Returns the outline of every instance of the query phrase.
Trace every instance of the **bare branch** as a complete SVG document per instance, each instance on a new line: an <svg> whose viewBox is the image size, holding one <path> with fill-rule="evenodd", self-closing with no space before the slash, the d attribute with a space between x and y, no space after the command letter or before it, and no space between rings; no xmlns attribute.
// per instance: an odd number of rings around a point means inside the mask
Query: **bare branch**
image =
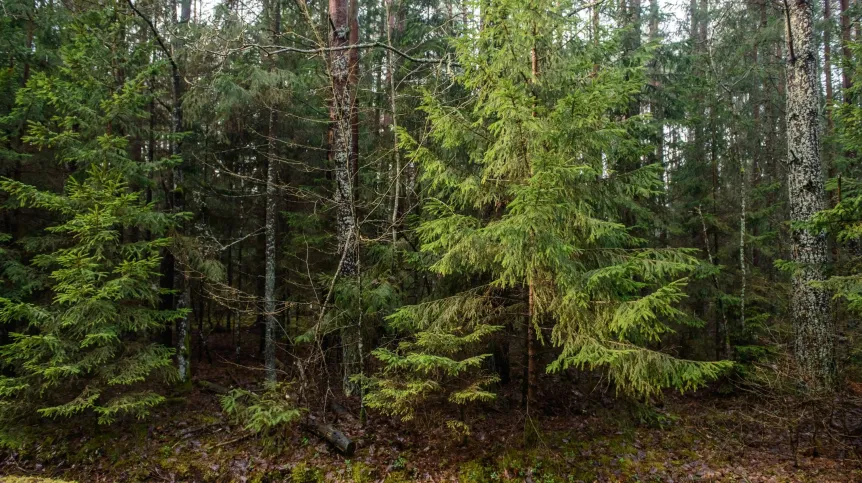
<svg viewBox="0 0 862 483"><path fill-rule="evenodd" d="M172 54L163 41L158 31L150 19L137 9L131 0L126 0L131 9L142 19L146 22L154 35L161 49L166 55L174 71L178 71L178 68L173 58Z"/></svg>
<svg viewBox="0 0 862 483"><path fill-rule="evenodd" d="M446 62L447 58L420 58L412 56L390 45L376 41L349 45L333 47L326 47L311 49L304 49L292 47L282 47L269 51L266 47L260 46L267 54L276 54L286 52L290 52L308 54L316 54L354 49L359 49L382 48L390 51L408 60L419 63L442 63ZM453 66L457 64L450 62Z"/></svg>

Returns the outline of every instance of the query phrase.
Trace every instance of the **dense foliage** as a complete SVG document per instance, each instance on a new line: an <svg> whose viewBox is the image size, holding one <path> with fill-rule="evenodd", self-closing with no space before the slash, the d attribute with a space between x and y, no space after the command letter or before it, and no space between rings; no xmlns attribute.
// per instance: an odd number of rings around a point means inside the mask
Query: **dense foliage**
<svg viewBox="0 0 862 483"><path fill-rule="evenodd" d="M753 368L775 367L800 353L798 305L791 295L799 274L813 268L827 276L810 284L835 296L835 339L842 341L823 373L827 389L855 368L854 322L862 309L860 240L862 209L857 153L862 149L862 123L852 10L830 11L824 3L799 0L790 11L765 0L621 0L617 2L529 0L370 0L215 2L145 0L48 3L6 0L0 25L0 51L8 62L0 73L0 187L0 426L5 435L48 418L95 416L101 424L145 415L166 397L198 377L200 364L263 366L266 386L235 388L221 399L226 411L257 434L298 422L334 393L352 397L364 408L409 420L425 407L444 408L443 425L468 434L470 410L512 398L537 418L550 382L585 377L628 401L650 405L670 390L746 387ZM796 94L788 78L795 61L784 41L789 15L813 15L818 75L824 102L817 122L829 204L807 221L793 218L795 158L789 159L786 108ZM800 232L829 245L832 258L816 267L798 257Z"/></svg>
<svg viewBox="0 0 862 483"><path fill-rule="evenodd" d="M180 310L157 308L162 290L158 285L161 251L172 243L166 236L179 217L162 211L146 198L144 187L176 160L166 159L147 162L130 159L128 135L145 116L148 101L145 84L158 70L147 66L145 54L133 50L125 64L114 67L124 70L124 78L116 79L114 71L89 64L97 59L111 64L110 49L123 41L118 35L124 24L111 9L91 11L64 26L64 43L57 54L59 65L51 72L33 72L25 86L17 91L16 107L4 119L10 125L26 122L19 141L50 155L68 174L61 194L14 179L3 177L0 187L9 197L7 210L33 209L49 213L44 229L17 240L5 234L10 256L4 271L11 284L0 301L0 319L9 330L7 342L0 349L5 372L0 381L4 426L30 420L34 414L52 418L93 412L103 424L126 415L143 417L165 397L143 383L156 377L163 382L174 381L173 349L159 344L156 336L183 314ZM33 158L26 152L21 163Z"/></svg>

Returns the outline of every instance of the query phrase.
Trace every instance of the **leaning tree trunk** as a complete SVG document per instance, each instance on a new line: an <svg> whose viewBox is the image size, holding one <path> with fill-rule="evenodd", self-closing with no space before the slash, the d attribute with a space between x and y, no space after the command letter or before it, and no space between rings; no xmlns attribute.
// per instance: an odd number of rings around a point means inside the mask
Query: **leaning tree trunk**
<svg viewBox="0 0 862 483"><path fill-rule="evenodd" d="M275 107L271 107L269 119L267 173L265 235L265 279L264 302L265 325L264 346L265 376L267 381L274 382L276 378L276 355L275 334L277 323L275 311L276 253L275 247L276 233L276 196L276 176L277 170L275 157L278 113ZM279 39L281 22L281 9L280 0L272 0L273 44L277 44ZM275 70L275 62L272 58L270 69Z"/></svg>
<svg viewBox="0 0 862 483"><path fill-rule="evenodd" d="M819 91L814 44L812 0L788 0L786 13L787 25L787 97L788 181L791 222L807 222L817 212L825 208L825 197L820 155L819 124ZM828 261L827 241L824 235L805 228L793 228L792 233L792 259L798 266L793 275L791 307L795 331L795 351L800 374L807 387L812 390L828 389L835 381L834 338L828 295L824 290L812 286L812 282L824 280L823 266Z"/></svg>
<svg viewBox="0 0 862 483"><path fill-rule="evenodd" d="M349 18L355 14L355 0L329 0L330 22L332 27L330 69L332 96L330 107L330 160L335 166L336 189L335 196L339 250L341 256L339 276L347 280L355 278L357 274L356 239L356 220L354 208L354 192L353 188L356 147L352 125L354 87L350 83L356 80L356 76L351 74L351 49L346 48L351 42L350 27L357 23ZM358 326L350 320L342 330L343 364L343 386L345 394L350 395L357 393L359 388L350 380L361 366L361 333Z"/></svg>

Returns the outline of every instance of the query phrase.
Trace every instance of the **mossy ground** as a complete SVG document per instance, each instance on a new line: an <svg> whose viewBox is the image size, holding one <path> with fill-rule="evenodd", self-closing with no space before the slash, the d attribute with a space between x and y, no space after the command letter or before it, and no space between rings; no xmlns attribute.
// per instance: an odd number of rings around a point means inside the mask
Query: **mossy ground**
<svg viewBox="0 0 862 483"><path fill-rule="evenodd" d="M294 427L266 437L253 436L223 414L216 395L197 386L176 394L144 421L129 420L108 427L78 420L67 423L55 421L31 435L29 444L0 452L0 483L23 483L22 477L54 478L83 483L172 481L176 482L399 483L418 481L477 483L484 482L699 481L862 482L862 471L855 447L825 448L816 456L802 447L794 453L786 427L771 426L761 418L765 408L750 400L704 393L668 399L663 408L645 411L609 396L587 391L544 395L541 412L528 419L517 407L517 395L502 395L495 406L478 407L465 414L471 430L467 438L452 433L442 422L452 417L444 407L417 413L416 420L406 423L372 413L365 428L356 421L339 421L335 424L356 442L358 451L350 457L340 455L319 438ZM200 363L196 377L226 386L256 387L260 372L230 370ZM350 408L358 415L356 401L341 401ZM562 383L548 386L571 388Z"/></svg>
<svg viewBox="0 0 862 483"><path fill-rule="evenodd" d="M47 478L29 477L7 476L5 477L0 477L0 482L5 483L77 483L77 482L61 480Z"/></svg>
<svg viewBox="0 0 862 483"><path fill-rule="evenodd" d="M350 458L343 457L312 436L293 430L274 444L249 436L224 418L214 405L206 412L190 412L189 403L165 409L150 423L134 422L102 432L99 436L61 439L43 439L42 444L24 447L5 460L16 464L0 467L0 474L27 474L90 482L215 481L314 483L330 481L362 483L402 483L416 481L564 483L582 481L762 481L789 482L862 481L860 466L854 458L801 457L798 467L779 436L757 425L740 425L745 416L739 410L682 401L664 411L659 424L644 425L622 409L609 409L574 417L540 417L534 445L525 446L522 429L512 421L476 416L472 435L465 441L419 423L400 425L382 417L364 429L347 427L360 444L358 452ZM2 483L51 482L47 480L0 477Z"/></svg>

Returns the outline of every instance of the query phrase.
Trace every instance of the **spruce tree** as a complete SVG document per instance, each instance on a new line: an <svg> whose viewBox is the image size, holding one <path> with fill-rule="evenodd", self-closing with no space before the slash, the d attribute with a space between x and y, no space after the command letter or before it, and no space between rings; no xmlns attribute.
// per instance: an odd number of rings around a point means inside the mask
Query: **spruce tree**
<svg viewBox="0 0 862 483"><path fill-rule="evenodd" d="M169 237L140 241L123 240L124 231L132 227L149 227L154 232L162 231L170 221L167 217L154 212L151 205L142 202L141 193L130 190L120 171L106 164L91 166L82 181L70 177L63 196L7 179L0 182L0 187L25 206L45 209L59 214L63 221L46 230L62 240L60 249L34 256L33 264L50 273L50 292L31 302L16 302L0 298L0 322L26 321L26 331L12 334L12 343L2 347L3 362L14 370L14 376L0 378L0 395L4 418L15 420L35 405L41 416L71 416L91 409L98 415L100 423L108 423L125 414L145 416L150 408L164 400L155 391L135 387L157 375L170 379L175 377L171 360L173 350L151 341L166 325L181 316L181 312L155 309L160 294L156 284L160 249L170 244Z"/></svg>
<svg viewBox="0 0 862 483"><path fill-rule="evenodd" d="M389 319L394 329L413 337L393 348L379 348L373 352L384 367L371 381L367 405L409 418L418 403L442 391L455 404L494 398L487 386L497 378L483 369L483 340L509 323L524 323L526 335L559 348L559 357L545 369L559 372L570 367L600 369L608 375L619 392L643 397L656 396L664 389L692 390L719 375L730 363L680 360L657 349L663 336L673 332L673 325L693 320L677 308L695 260L689 250L649 248L646 239L636 236L624 221L647 219L651 213L641 201L662 195L661 167L643 162L648 149L631 136L645 120L640 116L617 116L618 112L627 112L643 85L642 67L594 67L592 55L619 45L619 37L597 47L571 34L578 29L578 19L551 1L499 1L481 4L483 30L463 32L454 42L461 68L454 80L462 91L476 94L460 104L450 104L429 93L422 108L430 120L429 142L421 143L402 130L402 147L410 159L421 166L426 205L418 230L423 251L435 257L429 269L458 287L416 305L403 307Z"/></svg>
<svg viewBox="0 0 862 483"><path fill-rule="evenodd" d="M126 415L142 417L164 399L149 383L155 379L175 380L177 374L171 363L174 350L153 342L166 326L186 314L182 311L156 309L162 291L158 286L160 251L172 243L166 235L184 214L170 215L158 212L145 195L146 188L175 158L155 159L149 163L134 160L129 140L145 123L148 101L146 83L162 66L148 66L149 47L145 44L134 48L127 43L128 19L110 8L89 10L69 24L56 73L35 72L20 91L11 118L26 119L30 112L44 112L44 118L29 119L27 135L21 139L71 172L62 194L8 178L1 178L0 189L10 197L10 204L41 212L51 221L38 242L21 246L33 270L44 276L45 289L24 291L18 298L0 298L0 323L17 327L9 344L0 347L0 359L6 371L0 379L0 413L3 432L22 427L20 421L34 416L65 417L85 413L94 414L104 424Z"/></svg>

